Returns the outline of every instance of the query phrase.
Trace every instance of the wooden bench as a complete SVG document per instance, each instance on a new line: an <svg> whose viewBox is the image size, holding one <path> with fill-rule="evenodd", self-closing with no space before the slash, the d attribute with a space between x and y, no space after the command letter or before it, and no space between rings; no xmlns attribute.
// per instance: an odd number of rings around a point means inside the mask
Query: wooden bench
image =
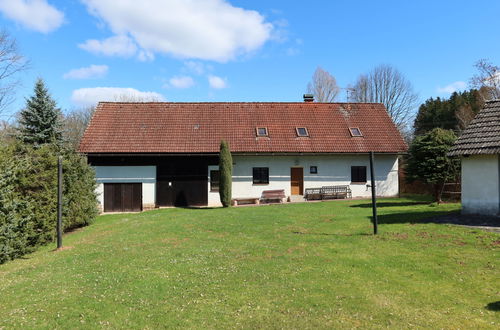
<svg viewBox="0 0 500 330"><path fill-rule="evenodd" d="M232 199L232 205L235 206L247 204L260 204L259 198L258 197L256 198L236 198Z"/></svg>
<svg viewBox="0 0 500 330"><path fill-rule="evenodd" d="M306 188L304 198L308 200L321 200L322 198L321 192L321 188Z"/></svg>
<svg viewBox="0 0 500 330"><path fill-rule="evenodd" d="M282 188L281 190L266 190L262 192L262 194L261 199L260 197L261 202L265 202L276 201L283 204L283 200L287 197L285 196L285 192Z"/></svg>
<svg viewBox="0 0 500 330"><path fill-rule="evenodd" d="M347 185L340 185L338 186L323 186L321 189L321 193L322 199L328 199L347 198L352 198L352 192L349 186Z"/></svg>

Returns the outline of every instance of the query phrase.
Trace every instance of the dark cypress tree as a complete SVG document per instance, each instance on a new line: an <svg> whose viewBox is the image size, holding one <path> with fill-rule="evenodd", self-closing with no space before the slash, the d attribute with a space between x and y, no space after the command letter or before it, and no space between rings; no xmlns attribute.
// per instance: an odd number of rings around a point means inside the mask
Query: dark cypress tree
<svg viewBox="0 0 500 330"><path fill-rule="evenodd" d="M45 144L52 143L60 145L62 141L62 126L60 116L60 109L58 109L56 103L52 98L42 79L38 79L35 85L34 91L34 95L26 100L26 107L21 111L18 132L18 139L24 143L32 145L36 147Z"/></svg>
<svg viewBox="0 0 500 330"><path fill-rule="evenodd" d="M219 189L219 193L221 202L224 207L229 207L231 204L231 200L232 192L231 194L232 182L232 156L227 142L223 140L220 145L219 166L220 176Z"/></svg>

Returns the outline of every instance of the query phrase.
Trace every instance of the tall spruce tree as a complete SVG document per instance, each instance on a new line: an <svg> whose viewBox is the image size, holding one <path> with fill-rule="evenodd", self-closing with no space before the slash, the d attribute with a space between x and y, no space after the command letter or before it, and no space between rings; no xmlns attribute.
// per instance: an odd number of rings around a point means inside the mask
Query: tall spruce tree
<svg viewBox="0 0 500 330"><path fill-rule="evenodd" d="M231 205L231 201L232 191L231 192L232 184L232 156L227 142L223 140L220 145L219 166L220 175L219 188L219 193L221 202L224 207L228 207Z"/></svg>
<svg viewBox="0 0 500 330"><path fill-rule="evenodd" d="M62 141L62 125L60 117L60 110L51 96L42 79L38 79L35 85L34 94L30 98L26 99L26 107L21 111L18 132L18 138L24 143L32 145L36 147L45 144L54 143L52 144L60 145Z"/></svg>

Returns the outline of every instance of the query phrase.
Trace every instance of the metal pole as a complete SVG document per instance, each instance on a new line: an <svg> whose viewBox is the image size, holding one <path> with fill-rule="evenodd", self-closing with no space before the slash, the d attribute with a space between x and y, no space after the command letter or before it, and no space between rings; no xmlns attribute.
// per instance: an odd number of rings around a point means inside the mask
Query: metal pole
<svg viewBox="0 0 500 330"><path fill-rule="evenodd" d="M372 150L370 153L370 166L371 184L372 200L372 204L373 218L372 218L374 233L376 235L378 231L377 207L376 204L376 193L374 167L374 154Z"/></svg>
<svg viewBox="0 0 500 330"><path fill-rule="evenodd" d="M62 247L62 180L63 176L62 167L62 156L58 156L58 200L57 221L57 247L58 249Z"/></svg>

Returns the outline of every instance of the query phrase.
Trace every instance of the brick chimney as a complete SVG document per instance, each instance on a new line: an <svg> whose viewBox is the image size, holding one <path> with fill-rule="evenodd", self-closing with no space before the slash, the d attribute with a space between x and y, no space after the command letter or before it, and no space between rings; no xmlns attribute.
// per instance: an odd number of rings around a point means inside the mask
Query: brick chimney
<svg viewBox="0 0 500 330"><path fill-rule="evenodd" d="M304 94L303 96L304 102L310 103L308 102L314 102L314 95L312 94Z"/></svg>

